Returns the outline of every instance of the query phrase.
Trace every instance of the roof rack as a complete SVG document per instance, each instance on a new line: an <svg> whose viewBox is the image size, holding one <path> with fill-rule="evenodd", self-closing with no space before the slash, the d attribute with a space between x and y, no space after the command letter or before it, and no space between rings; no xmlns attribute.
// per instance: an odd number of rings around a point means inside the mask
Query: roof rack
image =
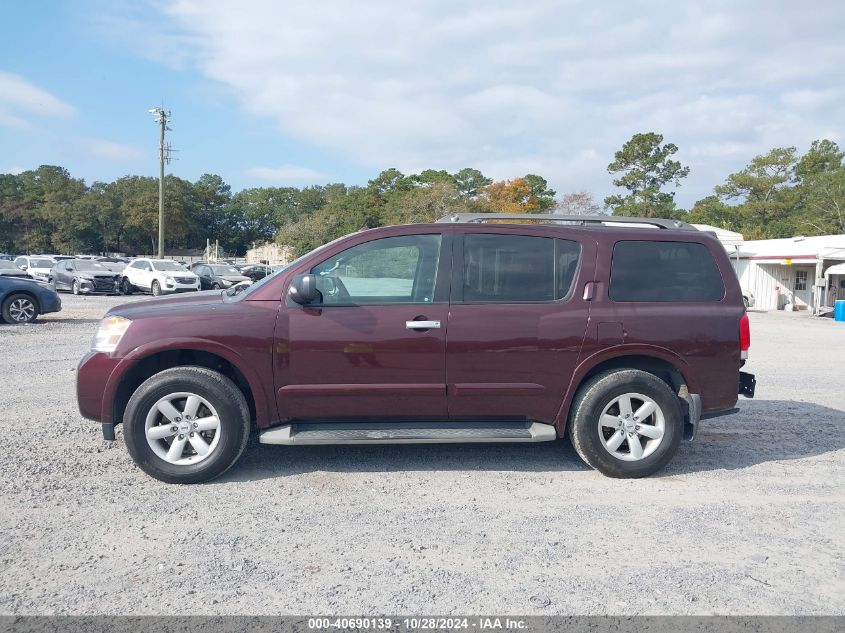
<svg viewBox="0 0 845 633"><path fill-rule="evenodd" d="M444 216L437 220L437 223L482 223L486 221L503 220L531 220L548 223L559 222L567 222L579 225L598 224L604 225L611 224L641 224L664 229L686 230L697 231L695 227L683 221L670 219L597 215L530 214L492 213L460 213Z"/></svg>

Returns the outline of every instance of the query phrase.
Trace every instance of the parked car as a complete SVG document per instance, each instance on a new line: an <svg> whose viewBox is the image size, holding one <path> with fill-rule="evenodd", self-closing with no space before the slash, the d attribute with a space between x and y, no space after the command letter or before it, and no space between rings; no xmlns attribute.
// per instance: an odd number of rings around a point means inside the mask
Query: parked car
<svg viewBox="0 0 845 633"><path fill-rule="evenodd" d="M16 258L12 255L11 255L4 253L0 253L0 260L3 260L12 261Z"/></svg>
<svg viewBox="0 0 845 633"><path fill-rule="evenodd" d="M33 277L19 267L15 265L13 261L5 260L0 259L0 276L5 277L14 277L32 279Z"/></svg>
<svg viewBox="0 0 845 633"><path fill-rule="evenodd" d="M118 294L120 287L120 276L94 260L84 260L72 259L58 261L51 270L49 277L49 282L54 289L71 291L75 295L83 294L104 293Z"/></svg>
<svg viewBox="0 0 845 633"><path fill-rule="evenodd" d="M14 264L33 278L45 281L49 279L50 272L56 261L51 256L37 255L32 256L19 256L14 260Z"/></svg>
<svg viewBox="0 0 845 633"><path fill-rule="evenodd" d="M248 277L253 282L259 281L271 273L269 266L258 264L254 264L252 265L241 265L236 267L242 276Z"/></svg>
<svg viewBox="0 0 845 633"><path fill-rule="evenodd" d="M11 324L19 324L30 323L36 320L39 315L54 312L61 311L61 301L57 293L46 284L30 279L5 277L0 277L0 315L5 322Z"/></svg>
<svg viewBox="0 0 845 633"><path fill-rule="evenodd" d="M742 292L744 305L747 308L753 307L755 304L755 298L752 292L748 290L743 289Z"/></svg>
<svg viewBox="0 0 845 633"><path fill-rule="evenodd" d="M196 264L192 267L193 272L199 277L203 290L214 290L225 289L237 284L251 281L249 277L240 273L235 267L229 264L220 264L200 262Z"/></svg>
<svg viewBox="0 0 845 633"><path fill-rule="evenodd" d="M149 292L154 296L166 294L186 292L194 292L200 290L200 282L196 275L180 264L171 260L162 260L141 258L133 260L124 268L121 286L123 293L128 295L135 291Z"/></svg>
<svg viewBox="0 0 845 633"><path fill-rule="evenodd" d="M262 444L307 444L449 442L535 442L553 440L567 433L584 462L611 477L644 477L667 465L683 439L692 440L701 419L734 412L739 394L754 396L755 377L742 371L750 344L749 324L739 285L725 250L715 237L680 221L580 216L545 216L494 214L465 214L426 224L384 227L358 232L320 247L237 295L230 291L128 304L111 309L98 327L92 349L78 364L77 391L81 415L101 422L105 439L114 439L115 425L122 423L128 451L141 470L165 482L198 483L220 475L239 459L255 426ZM530 219L534 224L502 223Z"/></svg>

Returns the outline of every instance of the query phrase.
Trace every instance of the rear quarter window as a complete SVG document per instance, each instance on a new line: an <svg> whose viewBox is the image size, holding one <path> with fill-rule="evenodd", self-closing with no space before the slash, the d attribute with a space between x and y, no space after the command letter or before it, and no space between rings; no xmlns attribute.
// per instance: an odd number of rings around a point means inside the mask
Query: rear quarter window
<svg viewBox="0 0 845 633"><path fill-rule="evenodd" d="M609 292L610 300L617 302L718 302L725 296L725 286L712 254L704 244L689 242L651 241L631 241L618 241L614 247L612 259Z"/></svg>

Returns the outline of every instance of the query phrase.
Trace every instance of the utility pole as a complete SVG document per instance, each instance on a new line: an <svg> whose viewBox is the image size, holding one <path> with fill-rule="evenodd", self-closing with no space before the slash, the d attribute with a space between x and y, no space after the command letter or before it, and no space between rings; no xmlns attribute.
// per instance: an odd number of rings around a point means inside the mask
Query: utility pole
<svg viewBox="0 0 845 633"><path fill-rule="evenodd" d="M164 171L165 163L169 164L171 160L171 148L169 144L165 144L165 131L171 131L167 124L171 117L171 112L158 107L147 110L154 116L155 120L160 126L160 166L159 189L158 244L158 252L157 257L162 260L164 256Z"/></svg>

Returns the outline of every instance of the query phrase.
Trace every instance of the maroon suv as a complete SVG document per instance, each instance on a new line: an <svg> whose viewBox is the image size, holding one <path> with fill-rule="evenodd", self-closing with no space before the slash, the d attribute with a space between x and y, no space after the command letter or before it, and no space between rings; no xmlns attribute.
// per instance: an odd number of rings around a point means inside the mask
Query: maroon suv
<svg viewBox="0 0 845 633"><path fill-rule="evenodd" d="M91 350L79 363L77 388L80 411L86 417L101 422L105 439L114 439L114 426L123 422L126 445L136 464L151 476L167 482L201 482L220 475L239 460L254 426L263 444L488 442L534 442L554 440L567 432L583 461L611 477L642 477L657 471L673 457L682 438L693 439L699 419L734 412L739 393L753 397L754 377L741 371L750 343L741 290L724 249L713 235L671 220L475 214L453 216L432 224L394 226L362 231L324 245L246 289L140 301L112 309L101 322Z"/></svg>

